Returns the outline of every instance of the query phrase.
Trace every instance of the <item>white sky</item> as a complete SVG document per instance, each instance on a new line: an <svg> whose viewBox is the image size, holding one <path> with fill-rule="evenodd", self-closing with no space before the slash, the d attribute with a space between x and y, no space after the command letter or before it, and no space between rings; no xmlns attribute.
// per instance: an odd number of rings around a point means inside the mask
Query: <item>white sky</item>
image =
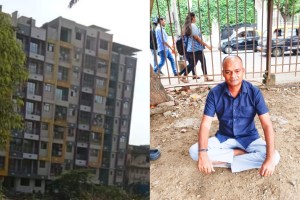
<svg viewBox="0 0 300 200"><path fill-rule="evenodd" d="M113 35L113 41L142 50L137 55L137 69L135 86L130 138L129 143L135 145L150 144L150 126L149 101L150 97L149 92L150 85L149 76L149 64L150 60L149 47L149 19L150 5L149 0L81 0L71 9L68 8L69 0L0 0L0 5L2 5L2 12L11 13L18 10L18 16L22 16L31 17L36 20L36 26L40 26L60 16L77 22L86 26L92 25L96 25L110 30Z"/></svg>

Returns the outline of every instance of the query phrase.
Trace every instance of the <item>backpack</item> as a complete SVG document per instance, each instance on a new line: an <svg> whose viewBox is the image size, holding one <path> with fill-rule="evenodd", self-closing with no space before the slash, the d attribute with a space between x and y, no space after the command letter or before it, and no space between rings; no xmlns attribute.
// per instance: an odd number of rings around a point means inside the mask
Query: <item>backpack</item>
<svg viewBox="0 0 300 200"><path fill-rule="evenodd" d="M155 31L150 31L150 49L153 49L157 50L157 44L156 35ZM153 43L154 41L154 45L153 47Z"/></svg>
<svg viewBox="0 0 300 200"><path fill-rule="evenodd" d="M176 42L176 47L177 51L180 55L184 55L184 51L185 53L187 52L188 38L189 37L183 36L179 36L179 37Z"/></svg>

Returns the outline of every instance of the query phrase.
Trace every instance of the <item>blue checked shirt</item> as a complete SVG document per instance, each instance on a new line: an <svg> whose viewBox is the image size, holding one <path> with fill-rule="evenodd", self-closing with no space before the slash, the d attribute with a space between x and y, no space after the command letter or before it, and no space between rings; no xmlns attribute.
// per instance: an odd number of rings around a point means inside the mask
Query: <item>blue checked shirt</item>
<svg viewBox="0 0 300 200"><path fill-rule="evenodd" d="M166 50L166 51L170 48L163 43L168 42L168 36L165 30L165 28L161 27L160 23L159 26L158 24L155 30L156 32L157 48L157 52L162 52L160 51ZM162 32L161 30L162 28Z"/></svg>
<svg viewBox="0 0 300 200"><path fill-rule="evenodd" d="M196 35L200 37L202 40L202 35L198 28L197 27L193 22L191 25L192 29L192 33L189 39L187 48L187 52L191 52L202 51L204 48L200 43L193 38L194 35Z"/></svg>
<svg viewBox="0 0 300 200"><path fill-rule="evenodd" d="M230 138L236 139L243 147L247 148L249 144L260 137L254 123L254 118L256 114L261 115L266 113L269 111L260 90L247 81L243 80L242 84L241 91L236 98L232 97L228 89L226 82L220 84L213 88L209 93L206 100L206 106L205 104L204 114L213 118L216 112L219 122L219 129L216 134L216 136L221 143L225 141Z"/></svg>

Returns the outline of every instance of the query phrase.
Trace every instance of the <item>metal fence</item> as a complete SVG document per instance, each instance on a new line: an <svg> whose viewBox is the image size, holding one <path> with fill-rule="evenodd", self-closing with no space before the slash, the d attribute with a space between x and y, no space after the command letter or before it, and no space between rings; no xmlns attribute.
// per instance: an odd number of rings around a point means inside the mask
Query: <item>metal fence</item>
<svg viewBox="0 0 300 200"><path fill-rule="evenodd" d="M235 0L154 0L151 9L151 17L152 21L158 18L164 18L166 22L165 29L169 36L167 43L171 46L176 47L176 41L180 35L184 35L184 20L188 12L195 12L197 19L195 24L202 34L202 38L212 49L203 49L206 60L207 71L208 75L213 81L218 82L222 80L222 75L221 71L223 58L232 54L238 55L242 58L245 70L245 79L263 82L268 82L272 74L276 75L278 80L285 82L290 81L299 81L299 62L300 20L299 13L300 1L287 0L282 3L275 4L274 1L256 0L243 0L241 1ZM195 64L195 68L196 76L190 75L173 76L171 64L167 61L161 69L163 75L158 72L158 76L165 87L171 87L176 86L206 84L200 62ZM174 58L177 72L188 66L187 55L180 56L176 51L172 51L172 57ZM154 58L159 64L160 58L155 51L151 60L152 65L154 68ZM163 52L159 52L165 54L167 48ZM185 77L188 83L182 79ZM151 29L154 29L152 22ZM150 37L154 37L151 32Z"/></svg>

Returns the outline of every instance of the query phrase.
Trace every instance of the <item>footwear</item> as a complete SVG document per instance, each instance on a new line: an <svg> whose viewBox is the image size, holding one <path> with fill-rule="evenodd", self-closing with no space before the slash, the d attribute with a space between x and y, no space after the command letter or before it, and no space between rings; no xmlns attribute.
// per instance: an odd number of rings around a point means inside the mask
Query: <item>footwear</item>
<svg viewBox="0 0 300 200"><path fill-rule="evenodd" d="M175 72L174 76L178 76L177 72L176 74Z"/></svg>
<svg viewBox="0 0 300 200"><path fill-rule="evenodd" d="M150 149L150 160L153 161L158 159L159 158L161 154L159 149Z"/></svg>
<svg viewBox="0 0 300 200"><path fill-rule="evenodd" d="M166 75L160 71L160 75L162 76Z"/></svg>
<svg viewBox="0 0 300 200"><path fill-rule="evenodd" d="M210 77L205 76L204 79L205 82L213 81L213 79L208 78Z"/></svg>
<svg viewBox="0 0 300 200"><path fill-rule="evenodd" d="M182 77L181 79L180 77L180 81L182 81L184 83L188 83L188 80L186 78Z"/></svg>
<svg viewBox="0 0 300 200"><path fill-rule="evenodd" d="M195 76L193 76L193 79L201 79L201 77Z"/></svg>

